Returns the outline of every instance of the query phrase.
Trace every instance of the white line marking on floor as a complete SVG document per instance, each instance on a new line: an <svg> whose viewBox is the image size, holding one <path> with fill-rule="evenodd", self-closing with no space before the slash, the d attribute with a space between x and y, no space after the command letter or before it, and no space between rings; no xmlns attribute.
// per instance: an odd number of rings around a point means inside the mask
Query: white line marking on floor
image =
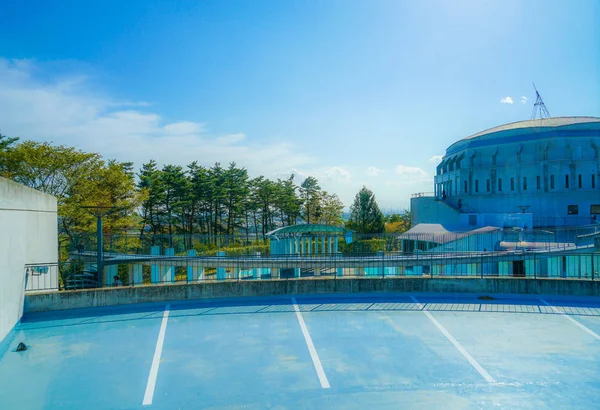
<svg viewBox="0 0 600 410"><path fill-rule="evenodd" d="M495 383L495 379L464 349L459 343L431 314L421 303L420 304L414 296L410 296L413 301L419 308L442 333L469 362L480 374L488 383Z"/></svg>
<svg viewBox="0 0 600 410"><path fill-rule="evenodd" d="M167 304L164 311L153 359L150 371L142 405L151 405L155 388L159 367L162 351L165 336L169 313L170 305Z"/></svg>
<svg viewBox="0 0 600 410"><path fill-rule="evenodd" d="M554 312L559 314L561 315L579 327L592 336L598 340L600 340L600 335L599 335L576 320L574 319L569 315L564 312L563 312L554 306L550 305L548 302L543 299L540 298L540 301L551 308Z"/></svg>
<svg viewBox="0 0 600 410"><path fill-rule="evenodd" d="M330 388L330 385L326 376L320 360L315 348L312 340L308 330L298 306L295 298L292 298L293 307L300 325L306 343L322 388Z"/></svg>

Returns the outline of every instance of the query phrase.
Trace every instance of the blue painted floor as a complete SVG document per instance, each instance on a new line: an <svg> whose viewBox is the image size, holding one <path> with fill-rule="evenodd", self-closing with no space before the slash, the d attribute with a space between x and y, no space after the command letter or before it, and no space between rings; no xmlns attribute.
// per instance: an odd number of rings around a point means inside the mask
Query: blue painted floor
<svg viewBox="0 0 600 410"><path fill-rule="evenodd" d="M263 408L364 409L386 408L453 409L597 409L600 392L600 305L599 299L534 299L498 296L498 300L482 301L474 295L376 295L297 297L297 308L311 340L308 343L291 299L273 298L240 299L169 304L168 319L163 319L165 304L98 309L88 309L29 315L17 326L8 350L0 353L0 409L170 409ZM143 406L161 326L164 321L164 338L150 404ZM330 388L323 388L314 361L319 362ZM13 352L20 340L30 347L26 352ZM312 356L309 344L315 346Z"/></svg>

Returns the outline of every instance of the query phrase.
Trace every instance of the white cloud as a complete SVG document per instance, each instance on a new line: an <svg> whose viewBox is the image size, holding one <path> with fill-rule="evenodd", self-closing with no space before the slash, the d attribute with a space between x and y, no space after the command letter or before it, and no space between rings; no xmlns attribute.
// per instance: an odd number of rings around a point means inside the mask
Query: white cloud
<svg viewBox="0 0 600 410"><path fill-rule="evenodd" d="M204 132L204 127L202 124L191 122L180 122L168 124L163 127L164 131L168 134L178 135L195 134Z"/></svg>
<svg viewBox="0 0 600 410"><path fill-rule="evenodd" d="M217 142L220 144L225 145L232 145L238 143L242 141L246 138L245 134L239 133L237 134L231 134L223 136L217 138Z"/></svg>
<svg viewBox="0 0 600 410"><path fill-rule="evenodd" d="M369 166L366 171L366 173L368 176L372 176L374 177L379 176L381 173L386 172L382 169L380 169L374 166Z"/></svg>
<svg viewBox="0 0 600 410"><path fill-rule="evenodd" d="M210 165L217 161L224 163L235 161L248 169L251 175L270 176L314 163L315 158L300 151L291 143L283 141L259 141L248 138L242 133L219 136L211 135L207 132L205 124L194 121L168 121L157 112L148 109L149 103L123 101L103 95L91 86L87 77L79 74L59 77L48 77L43 71L43 67L30 60L8 60L0 58L0 117L1 131L5 135L72 146L91 152L99 152L103 157L126 161L133 161L137 167L152 158L161 164L166 163L184 165L196 160L202 165Z"/></svg>
<svg viewBox="0 0 600 410"><path fill-rule="evenodd" d="M443 155L433 155L429 160L429 161L437 164L441 162L443 158Z"/></svg>
<svg viewBox="0 0 600 410"><path fill-rule="evenodd" d="M513 104L514 101L513 101L512 97L508 96L505 97L500 100L501 103L512 104Z"/></svg>
<svg viewBox="0 0 600 410"><path fill-rule="evenodd" d="M420 168L402 165L398 165L395 169L395 173L397 174L399 178L392 181L385 182L389 185L402 185L420 183L427 182L431 182L432 180L431 176L427 172Z"/></svg>
<svg viewBox="0 0 600 410"><path fill-rule="evenodd" d="M526 104L528 100L529 99L525 96L521 96L521 102L522 104Z"/></svg>
<svg viewBox="0 0 600 410"><path fill-rule="evenodd" d="M217 135L210 134L210 124L188 118L167 119L161 114L156 105L136 101L136 95L112 96L98 86L96 77L81 75L81 70L72 75L50 76L45 71L45 66L29 60L11 61L0 58L0 131L6 135L73 146L88 152L98 152L105 158L133 161L137 169L151 158L162 164L186 165L195 160L208 167L218 161L225 165L231 161L247 168L251 177L263 175L269 178L287 178L293 172L298 176L294 181L299 184L308 176L316 176L323 189L337 194L348 207L363 184L375 191L379 205L386 208L406 208L412 192L431 191L431 177L419 168L398 166L395 171L381 174L382 170L364 163L351 166L332 165L329 160L319 161L318 154L310 155L292 142L279 137L275 140L265 140L236 129ZM379 178L370 178L369 173L378 173Z"/></svg>
<svg viewBox="0 0 600 410"><path fill-rule="evenodd" d="M345 168L338 166L334 166L332 167L323 169L319 171L310 171L300 170L296 168L292 168L292 172L300 177L300 183L304 180L309 177L313 177L317 179L320 183L324 181L326 185L329 182L346 182L346 183L351 181L351 172Z"/></svg>
<svg viewBox="0 0 600 410"><path fill-rule="evenodd" d="M300 183L310 176L311 176L318 179L322 177L319 173L315 172L308 171L302 170L296 168L292 168L291 170L293 174L298 175L299 179L298 183ZM288 176L284 173L283 173L278 177L283 178L287 177Z"/></svg>
<svg viewBox="0 0 600 410"><path fill-rule="evenodd" d="M338 166L334 166L324 171L324 178L326 181L343 182L350 182L351 178L351 172L346 169L342 167Z"/></svg>

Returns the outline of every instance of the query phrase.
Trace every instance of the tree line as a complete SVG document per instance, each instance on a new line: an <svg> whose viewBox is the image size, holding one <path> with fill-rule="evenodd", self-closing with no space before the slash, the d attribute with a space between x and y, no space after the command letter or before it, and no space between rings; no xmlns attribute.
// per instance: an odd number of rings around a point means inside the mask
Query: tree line
<svg viewBox="0 0 600 410"><path fill-rule="evenodd" d="M75 148L45 142L21 141L0 134L0 175L54 196L58 199L59 231L70 240L75 242L77 234L95 232L96 214L103 214L105 234L131 233L135 231L141 240L165 234L189 237L198 233L213 238L224 235L259 237L276 228L301 223L324 224L342 226L344 205L337 195L323 190L315 177L309 176L298 185L294 174L284 178L270 179L263 176L251 178L246 169L233 162L224 167L218 162L209 167L193 162L185 167L169 164L160 167L155 160L149 160L136 172L133 163L105 160L98 154L85 152ZM372 192L364 186L356 196L345 226L359 233L400 232L408 229L410 223L408 214L383 217Z"/></svg>
<svg viewBox="0 0 600 410"><path fill-rule="evenodd" d="M316 178L308 177L298 186L293 175L275 180L260 176L251 179L246 169L233 162L226 167L217 162L210 168L193 162L186 167L169 164L159 167L155 160L147 161L136 174L132 162L105 161L99 154L84 152L75 148L43 142L24 141L0 135L0 175L57 197L60 231L72 238L76 232L94 232L96 219L95 212L110 212L103 218L106 233L112 233L137 231L140 236L165 234L244 235L263 235L272 229L301 222L341 225L344 206L338 196L321 189Z"/></svg>
<svg viewBox="0 0 600 410"><path fill-rule="evenodd" d="M164 233L190 235L198 232L209 236L228 235L263 236L268 232L279 227L296 224L300 222L342 225L343 204L337 196L321 189L316 178L308 177L300 185L296 184L294 175L274 180L262 176L250 178L246 169L238 167L234 161L226 167L217 162L211 167L205 167L194 161L186 167L167 165L159 168L155 160L143 164L139 174L138 188L147 194L140 206L140 235Z"/></svg>

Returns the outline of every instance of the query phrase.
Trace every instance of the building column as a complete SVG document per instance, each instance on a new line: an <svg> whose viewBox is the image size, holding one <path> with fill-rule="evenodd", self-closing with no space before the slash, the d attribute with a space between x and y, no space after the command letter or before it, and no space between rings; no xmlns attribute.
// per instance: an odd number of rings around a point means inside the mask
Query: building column
<svg viewBox="0 0 600 410"><path fill-rule="evenodd" d="M328 252L331 256L333 253L333 247L332 249L333 238L331 237L327 237L328 245Z"/></svg>
<svg viewBox="0 0 600 410"><path fill-rule="evenodd" d="M216 279L219 280L225 280L226 278L226 268L224 267L217 267L216 272ZM224 257L225 255L225 251L217 251L217 252L216 256L220 257Z"/></svg>
<svg viewBox="0 0 600 410"><path fill-rule="evenodd" d="M161 276L160 278L161 282L166 283L174 283L175 279L175 268L176 267L167 265L168 266L161 266ZM167 248L165 251L165 256L174 256L174 248Z"/></svg>
<svg viewBox="0 0 600 410"><path fill-rule="evenodd" d="M159 266L155 263L151 263L151 284L155 284L159 282ZM159 256L161 252L160 253L161 250L160 246L152 246L151 249L151 255L155 256Z"/></svg>
<svg viewBox="0 0 600 410"><path fill-rule="evenodd" d="M190 265L188 261L187 274L187 278L188 282L193 282L201 280L200 277L204 273L204 269L205 268L196 266L193 264ZM198 255L197 254L196 250L188 250L185 254L189 257L195 257Z"/></svg>
<svg viewBox="0 0 600 410"><path fill-rule="evenodd" d="M382 251L377 251L376 254L377 258L381 258L382 262L381 266L378 266L377 269L378 276L384 276L385 270L383 266L384 252Z"/></svg>
<svg viewBox="0 0 600 410"><path fill-rule="evenodd" d="M110 265L104 267L104 286L112 286L114 282L114 276L118 274L118 265Z"/></svg>
<svg viewBox="0 0 600 410"><path fill-rule="evenodd" d="M338 238L336 235L334 238L334 253L338 254Z"/></svg>
<svg viewBox="0 0 600 410"><path fill-rule="evenodd" d="M135 286L138 285L142 285L143 283L143 265L131 264L129 266L128 264L129 274L129 284L131 284Z"/></svg>

